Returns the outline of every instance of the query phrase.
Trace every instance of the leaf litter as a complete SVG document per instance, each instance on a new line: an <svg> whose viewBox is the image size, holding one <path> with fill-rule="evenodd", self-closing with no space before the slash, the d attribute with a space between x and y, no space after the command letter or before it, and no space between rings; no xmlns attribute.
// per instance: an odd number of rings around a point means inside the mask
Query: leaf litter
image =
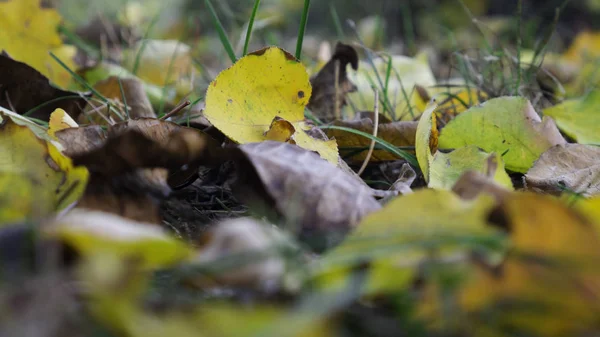
<svg viewBox="0 0 600 337"><path fill-rule="evenodd" d="M582 84L599 82L589 68L589 58L598 59L596 35L583 32L563 55L550 54L531 77L524 61L540 62L536 51L519 50L519 61L507 54L476 59L459 53L467 74L462 78L442 79L436 61L415 50L414 57L370 50L361 43L338 42L319 70L297 49L300 60L278 46L266 47L240 57L232 66L217 73L197 60L202 50L194 39L179 42L167 36L138 39L126 22L147 15L141 7L126 5L127 21L99 17L90 27L69 31L56 9L34 0L0 2L0 128L0 277L0 309L21 317L2 319L0 334L14 335L29 324L23 309L39 306L40 287L61 295L50 303L62 309L39 313L41 323L54 313L56 324L45 329L51 335L87 331L93 326L111 336L283 336L390 335L502 335L565 336L595 334L599 329L598 231L600 227L598 205L597 90L582 91ZM550 84L541 71L554 71L565 85ZM514 90L504 76L519 72ZM99 53L77 42L79 38L93 43ZM13 300L25 293L28 301ZM553 92L530 92L542 87ZM370 322L386 322L381 329ZM199 76L209 78L202 87ZM62 43L65 35L73 46Z"/></svg>

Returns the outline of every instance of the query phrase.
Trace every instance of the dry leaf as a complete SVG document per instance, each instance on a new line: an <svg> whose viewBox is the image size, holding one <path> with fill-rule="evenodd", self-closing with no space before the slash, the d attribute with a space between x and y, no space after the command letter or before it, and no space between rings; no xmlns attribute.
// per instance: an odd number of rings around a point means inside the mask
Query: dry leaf
<svg viewBox="0 0 600 337"><path fill-rule="evenodd" d="M565 144L552 147L542 154L525 176L525 181L528 188L539 191L555 194L560 194L567 189L587 197L600 193L600 148L594 146L579 144Z"/></svg>
<svg viewBox="0 0 600 337"><path fill-rule="evenodd" d="M68 115L75 119L79 116L86 104L86 98L90 94L85 94L67 91L56 88L52 86L47 78L35 69L24 63L14 60L5 53L0 53L0 106L4 107L17 113L22 114L28 113L28 116L43 120L48 121L52 112L59 108L67 112Z"/></svg>
<svg viewBox="0 0 600 337"><path fill-rule="evenodd" d="M341 156L345 157L350 153L356 153L350 157L350 161L361 163L363 162L367 154L371 139L346 131L334 129L327 129L327 135L335 139L340 149ZM418 122L404 121L379 124L377 137L382 139L396 146L414 146L417 127ZM366 118L355 121L335 121L334 125L352 128L369 134L373 134L373 120ZM385 150L376 150L372 152L371 162L398 160L399 157ZM362 151L358 152L361 148L366 148Z"/></svg>
<svg viewBox="0 0 600 337"><path fill-rule="evenodd" d="M324 121L329 121L340 117L342 108L346 105L346 95L357 90L356 86L348 79L346 69L349 63L355 71L358 69L358 55L355 49L349 45L337 42L334 54L321 70L310 80L313 90L311 97L307 107L315 116Z"/></svg>
<svg viewBox="0 0 600 337"><path fill-rule="evenodd" d="M261 198L261 202L273 206L283 218L290 230L318 249L334 244L365 215L381 207L372 195L373 193L368 186L324 160L314 153L291 144L272 141L240 145L240 150L245 154L245 160L238 160L241 177L238 186L239 199L255 207L258 200L254 197L258 194Z"/></svg>

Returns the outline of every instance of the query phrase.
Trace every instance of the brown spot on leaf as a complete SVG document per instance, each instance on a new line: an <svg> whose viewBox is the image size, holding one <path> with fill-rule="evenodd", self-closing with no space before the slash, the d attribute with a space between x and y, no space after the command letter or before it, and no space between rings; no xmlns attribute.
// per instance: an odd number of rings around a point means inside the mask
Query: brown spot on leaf
<svg viewBox="0 0 600 337"><path fill-rule="evenodd" d="M300 99L304 98L304 94L305 95L303 91L299 91L298 94L298 98L300 98Z"/></svg>

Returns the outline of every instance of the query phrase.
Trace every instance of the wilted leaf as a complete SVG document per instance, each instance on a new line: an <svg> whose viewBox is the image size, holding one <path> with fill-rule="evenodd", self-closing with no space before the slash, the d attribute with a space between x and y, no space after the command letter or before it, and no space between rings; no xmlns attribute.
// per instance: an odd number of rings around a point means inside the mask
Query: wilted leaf
<svg viewBox="0 0 600 337"><path fill-rule="evenodd" d="M310 100L307 106L315 116L324 121L328 121L341 116L341 110L346 104L346 95L356 90L356 86L348 80L346 69L349 63L355 71L358 67L358 55L356 51L353 47L338 42L336 46L334 54L316 76L311 79L311 83L313 90Z"/></svg>
<svg viewBox="0 0 600 337"><path fill-rule="evenodd" d="M0 2L0 51L4 50L17 60L31 66L55 83L62 87L66 87L71 80L70 74L48 55L50 51L54 52L59 58L72 69L75 68L72 59L75 55L76 51L75 47L69 46L63 46L57 31L61 18L59 13L54 9L40 7L40 0L11 0Z"/></svg>
<svg viewBox="0 0 600 337"><path fill-rule="evenodd" d="M497 336L511 334L538 336L572 336L581 334L598 327L600 283L598 264L600 258L599 237L594 226L578 213L566 207L559 201L546 197L527 193L513 195L505 200L501 210L506 223L500 224L509 230L512 247L504 263L498 268L476 267L467 282L462 283L455 298L435 298L433 307L427 299L420 302L427 313L424 317L431 325L447 333L456 328L466 331L477 331L479 336ZM457 326L443 325L444 321L449 322L442 312L462 315L461 324ZM449 303L453 303L451 311L447 311Z"/></svg>
<svg viewBox="0 0 600 337"><path fill-rule="evenodd" d="M358 178L345 173L339 168L324 160L314 153L291 144L272 141L266 141L241 145L240 150L245 154L245 159L237 160L240 165L239 199L258 208L256 194L270 206L266 209L271 209L273 204L279 214L283 216L290 230L318 249L335 244L349 229L354 227L363 216L381 207L374 198L371 189ZM257 186L257 182L261 182L261 186Z"/></svg>
<svg viewBox="0 0 600 337"><path fill-rule="evenodd" d="M306 131L312 128L304 120L304 109L311 96L311 88L305 67L291 55L283 50L275 47L271 47L254 52L240 59L230 68L220 73L207 89L205 116L213 125L234 141L243 144L267 140L266 135L274 118L278 117L292 124L296 131L289 141L301 147L317 152L324 158L336 166L338 162L337 146L334 140L328 141L317 140L308 135Z"/></svg>
<svg viewBox="0 0 600 337"><path fill-rule="evenodd" d="M459 115L442 129L439 139L439 147L448 149L462 147L468 145L476 145L485 151L501 154L508 170L525 173L532 165L534 161L545 151L552 146L565 143L552 119L545 117L542 121L529 102L523 97L500 97L488 101L477 107L473 107Z"/></svg>
<svg viewBox="0 0 600 337"><path fill-rule="evenodd" d="M470 201L462 200L450 191L423 189L410 194L399 197L389 202L382 210L369 214L342 243L323 257L316 271L318 282L326 289L335 289L342 288L347 280L348 272L357 264L368 263L370 267L369 276L363 292L373 295L408 289L416 280L420 265L435 256L439 258L461 257L477 252L490 258L500 250L498 232L487 224L487 215L494 205L493 199L486 195Z"/></svg>
<svg viewBox="0 0 600 337"><path fill-rule="evenodd" d="M600 148L594 146L578 144L563 144L552 147L542 154L525 176L525 180L529 188L555 194L559 194L563 192L567 189L586 196L591 196L600 193Z"/></svg>
<svg viewBox="0 0 600 337"><path fill-rule="evenodd" d="M449 153L438 152L435 154L430 167L429 188L450 189L456 183L463 173L473 170L486 174L488 166L487 164L490 157L493 157L497 165L491 173L494 181L507 188L512 189L512 182L504 168L504 164L499 154L489 154L482 151L475 146L470 145L455 150Z"/></svg>
<svg viewBox="0 0 600 337"><path fill-rule="evenodd" d="M35 118L48 121L51 113L58 108L65 110L71 117L77 118L86 104L85 97L89 95L74 92L66 91L53 87L45 76L25 63L14 60L5 54L0 53L0 93L0 106L4 107L20 114L28 113L29 117Z"/></svg>
<svg viewBox="0 0 600 337"><path fill-rule="evenodd" d="M574 139L579 143L584 144L591 144L600 145L600 134L597 132L600 127L600 110L597 108L600 103L600 90L593 90L581 98L568 100L557 105L544 110L544 114L550 116L555 119L558 127L566 134Z"/></svg>
<svg viewBox="0 0 600 337"><path fill-rule="evenodd" d="M160 201L168 195L171 190L167 183L169 169L177 170L185 165L196 169L202 160L210 161L215 152L216 145L204 134L196 130L178 126L172 123L150 119L129 120L122 124L118 124L110 130L106 141L101 143L105 136L96 128L72 128L57 132L57 136L75 163L86 166L92 174L88 186L79 206L85 208L115 213L134 220L155 223L159 221L158 208ZM87 146L69 143L73 141L90 141Z"/></svg>
<svg viewBox="0 0 600 337"><path fill-rule="evenodd" d="M336 140L342 156L345 156L351 153L357 153L350 157L350 161L361 162L365 159L371 139L342 130L332 129L327 129L327 135ZM417 126L417 122L404 121L379 124L377 137L382 139L396 146L414 146ZM373 121L368 118L364 118L356 121L335 121L333 125L352 128L369 134L373 134ZM370 159L372 162L396 160L400 158L386 150L374 150ZM362 151L353 148L364 148ZM342 149L346 147L351 149Z"/></svg>
<svg viewBox="0 0 600 337"><path fill-rule="evenodd" d="M34 132L27 127L14 123L10 114L2 112L0 131L0 178L2 191L0 205L0 223L23 221L29 218L42 218L67 207L79 199L85 189L88 178L88 171L83 167L76 167L69 158L65 157L56 146L49 141L38 138Z"/></svg>

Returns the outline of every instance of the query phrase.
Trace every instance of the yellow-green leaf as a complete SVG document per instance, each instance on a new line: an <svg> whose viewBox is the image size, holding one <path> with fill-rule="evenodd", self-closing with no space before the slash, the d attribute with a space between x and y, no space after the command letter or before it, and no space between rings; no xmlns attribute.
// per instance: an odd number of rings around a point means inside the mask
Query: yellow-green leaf
<svg viewBox="0 0 600 337"><path fill-rule="evenodd" d="M55 144L48 140L49 136L43 130L40 134L41 139L35 134L40 133L39 126L28 127L23 117L13 119L12 114L7 114L4 109L0 109L0 119L2 123L0 127L0 196L0 223L4 223L22 221L29 218L42 218L65 208L79 199L83 193L87 184L88 172L85 167L74 167L70 159L62 154Z"/></svg>
<svg viewBox="0 0 600 337"><path fill-rule="evenodd" d="M469 145L475 145L487 152L493 152L501 154L507 169L518 172L524 173L532 166L534 161L545 151L552 146L566 143L551 118L545 117L542 121L526 98L520 97L500 97L488 101L479 106L473 107L459 115L442 129L439 139L439 147L444 149L457 148Z"/></svg>
<svg viewBox="0 0 600 337"><path fill-rule="evenodd" d="M489 157L493 156L498 165L493 174L493 180L502 186L512 189L512 182L504 168L504 164L499 154L489 154L482 151L475 146L471 145L454 150L449 153L437 152L434 157L430 167L429 188L446 189L451 189L465 171L474 170L486 174L487 164Z"/></svg>
<svg viewBox="0 0 600 337"><path fill-rule="evenodd" d="M563 132L577 141L578 143L600 145L600 133L597 131L600 130L600 110L598 107L600 103L600 90L594 90L580 98L568 100L557 105L544 110L544 114L550 116L556 120L556 124Z"/></svg>
<svg viewBox="0 0 600 337"><path fill-rule="evenodd" d="M429 170L433 157L433 153L435 153L437 149L437 129L435 121L435 115L433 114L436 108L436 103L430 103L421 116L417 128L415 139L415 150L417 159L425 180L425 181L429 181Z"/></svg>
<svg viewBox="0 0 600 337"><path fill-rule="evenodd" d="M326 141L314 139L305 132L311 127L304 122L304 109L310 98L312 90L306 68L291 55L280 48L270 47L258 51L241 58L232 67L221 72L208 88L206 98L205 116L213 125L237 143L252 143L266 140L272 122L276 116L292 124L295 130L291 138L298 146L317 152L325 159L337 166L338 160L337 146L334 140Z"/></svg>

